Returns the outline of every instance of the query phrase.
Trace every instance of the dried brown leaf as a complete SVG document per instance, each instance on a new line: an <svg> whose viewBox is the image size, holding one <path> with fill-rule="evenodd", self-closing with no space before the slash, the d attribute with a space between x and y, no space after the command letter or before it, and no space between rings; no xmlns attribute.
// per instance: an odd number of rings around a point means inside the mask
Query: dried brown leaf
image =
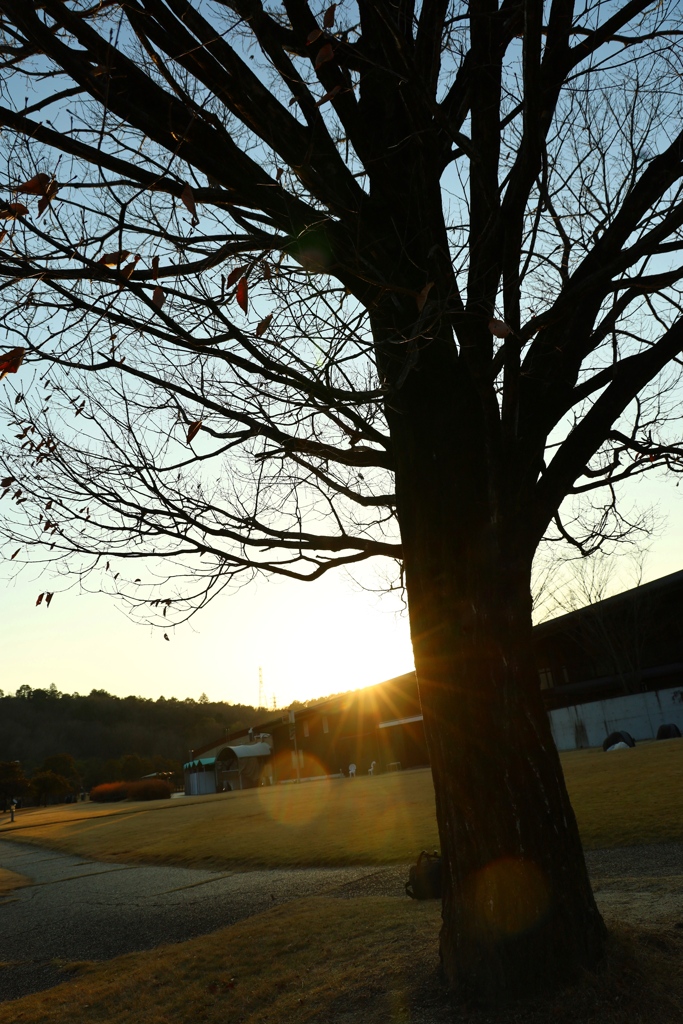
<svg viewBox="0 0 683 1024"><path fill-rule="evenodd" d="M270 314L261 321L258 325L256 329L256 337L261 337L265 332L268 328L273 318L273 314Z"/></svg>
<svg viewBox="0 0 683 1024"><path fill-rule="evenodd" d="M52 181L48 186L44 194L38 203L38 216L41 216L45 211L58 193L59 189L56 182Z"/></svg>
<svg viewBox="0 0 683 1024"><path fill-rule="evenodd" d="M325 11L323 19L323 25L325 29L330 29L334 26L336 7L337 9L338 4L334 3Z"/></svg>
<svg viewBox="0 0 683 1024"><path fill-rule="evenodd" d="M503 321L498 319L491 319L488 324L490 332L497 338L504 339L512 333L512 328Z"/></svg>
<svg viewBox="0 0 683 1024"><path fill-rule="evenodd" d="M41 196L45 194L50 185L51 180L50 175L43 173L39 173L30 179L18 186L15 190L18 194L37 195Z"/></svg>
<svg viewBox="0 0 683 1024"><path fill-rule="evenodd" d="M25 216L29 212L28 207L21 203L10 203L5 205L4 204L0 212L0 217L7 221L13 220L20 216Z"/></svg>
<svg viewBox="0 0 683 1024"><path fill-rule="evenodd" d="M233 269L229 274L227 278L227 287L230 288L240 278L244 275L248 268L245 266L240 266L240 267Z"/></svg>
<svg viewBox="0 0 683 1024"><path fill-rule="evenodd" d="M334 59L334 54L332 45L328 43L321 47L316 57L314 68L317 70L325 63Z"/></svg>
<svg viewBox="0 0 683 1024"><path fill-rule="evenodd" d="M420 293L416 294L416 302L418 311L422 312L426 303L429 293L434 285L434 281L427 283Z"/></svg>
<svg viewBox="0 0 683 1024"><path fill-rule="evenodd" d="M316 105L319 107L325 103L335 98L342 90L342 85L336 85L319 100L317 101Z"/></svg>
<svg viewBox="0 0 683 1024"><path fill-rule="evenodd" d="M203 419L201 419L190 424L187 434L186 440L189 445L197 434L201 428L203 423Z"/></svg>
<svg viewBox="0 0 683 1024"><path fill-rule="evenodd" d="M130 255L130 251L126 250L122 250L120 251L103 255L98 262L102 265L113 268L118 266L126 260Z"/></svg>
<svg viewBox="0 0 683 1024"><path fill-rule="evenodd" d="M160 309L163 305L165 300L165 294L163 290L160 286L156 286L153 292L152 301L155 307Z"/></svg>
<svg viewBox="0 0 683 1024"><path fill-rule="evenodd" d="M180 196L181 200L191 215L193 225L198 222L196 211L196 206L192 189L188 183L186 183Z"/></svg>

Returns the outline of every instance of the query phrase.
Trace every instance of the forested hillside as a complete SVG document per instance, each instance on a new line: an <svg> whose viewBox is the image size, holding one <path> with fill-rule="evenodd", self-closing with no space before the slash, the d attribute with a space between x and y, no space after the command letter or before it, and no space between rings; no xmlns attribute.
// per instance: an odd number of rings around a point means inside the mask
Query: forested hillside
<svg viewBox="0 0 683 1024"><path fill-rule="evenodd" d="M128 754L155 762L148 770L162 770L162 760L176 763L186 761L189 751L226 732L230 732L279 717L278 713L248 706L208 701L204 694L198 700L173 698L152 700L134 696L118 697L96 688L87 695L61 693L54 685L47 689L19 688L14 696L0 695L0 761L20 761L26 773L30 774L53 754L70 754L75 758L87 783L91 785L117 774L117 763Z"/></svg>

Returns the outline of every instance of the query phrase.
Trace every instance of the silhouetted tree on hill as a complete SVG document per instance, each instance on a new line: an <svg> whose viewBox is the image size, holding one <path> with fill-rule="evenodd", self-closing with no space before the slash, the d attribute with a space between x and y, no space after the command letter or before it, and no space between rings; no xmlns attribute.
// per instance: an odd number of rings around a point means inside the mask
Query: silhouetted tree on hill
<svg viewBox="0 0 683 1024"><path fill-rule="evenodd" d="M37 770L50 770L74 782L75 788L79 788L81 779L88 789L99 782L124 780L122 760L126 755L134 760L133 778L156 771L177 771L190 750L232 730L241 721L247 726L262 723L271 716L249 706L162 699L156 701L132 696L119 698L98 689L87 696L56 693L55 699L33 698L35 690L22 685L19 696L0 698L0 749L5 757L20 761L28 773Z"/></svg>

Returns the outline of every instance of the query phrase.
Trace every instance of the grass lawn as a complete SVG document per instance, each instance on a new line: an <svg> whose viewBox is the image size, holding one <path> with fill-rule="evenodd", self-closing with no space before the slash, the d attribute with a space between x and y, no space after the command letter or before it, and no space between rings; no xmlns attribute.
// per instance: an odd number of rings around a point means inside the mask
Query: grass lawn
<svg viewBox="0 0 683 1024"><path fill-rule="evenodd" d="M34 842L99 859L212 867L243 866L289 866L399 863L413 860L420 849L438 847L432 781L429 771L422 771L263 788L236 793L155 802L106 805L86 803L20 811L14 825L0 824L0 838ZM605 753L596 750L567 752L562 758L566 779L586 849L683 840L683 740L640 743L635 749Z"/></svg>
<svg viewBox="0 0 683 1024"><path fill-rule="evenodd" d="M223 1024L227 1021L255 1024L428 1024L590 1024L673 1024L683 1018L683 932L620 927L611 937L605 963L560 995L498 1012L452 1010L438 978L436 954L441 905L386 898L337 899L317 897L273 909L207 936L87 966L75 965L75 979L55 988L0 1005L0 1024Z"/></svg>
<svg viewBox="0 0 683 1024"><path fill-rule="evenodd" d="M48 991L0 1005L0 1024L223 1024L227 1019L242 1024L423 1024L659 1024L683 1021L683 930L649 920L647 927L624 925L619 900L629 896L620 890L604 895L606 912L616 914L605 962L560 995L500 1011L453 1009L438 979L436 954L441 905L383 897L344 899L316 897L287 904L197 939L88 965L73 964L74 979ZM427 771L268 788L226 795L147 803L108 805L85 804L21 811L14 825L0 825L0 838L40 843L100 859L210 866L278 866L400 862L413 859L418 849L437 845L431 774ZM595 848L683 840L683 741L663 741L620 752L576 751L563 755L563 765L585 846ZM666 884L678 891L681 879L651 879L654 895L666 902Z"/></svg>

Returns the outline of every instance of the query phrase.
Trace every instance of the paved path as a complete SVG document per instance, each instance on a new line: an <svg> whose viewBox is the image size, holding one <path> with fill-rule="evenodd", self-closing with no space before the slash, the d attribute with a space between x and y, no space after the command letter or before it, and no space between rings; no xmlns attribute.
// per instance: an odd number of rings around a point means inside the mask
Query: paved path
<svg viewBox="0 0 683 1024"><path fill-rule="evenodd" d="M0 866L31 878L33 884L0 898L0 1001L53 986L70 976L53 961L101 960L168 942L178 942L226 926L278 903L314 894L337 892L342 896L357 883L379 873L376 867L221 872L169 867L127 865L97 862L27 844L0 841Z"/></svg>
<svg viewBox="0 0 683 1024"><path fill-rule="evenodd" d="M0 840L0 866L31 878L33 884L0 898L0 1001L51 987L71 976L54 961L102 960L167 942L179 942L226 926L281 902L321 893L342 898L366 895L388 895L405 898L403 883L408 874L406 866L381 867L315 868L296 870L221 871L103 863L27 844ZM597 888L600 908L620 919L646 921L653 917L683 924L683 844L673 843L587 852L588 869ZM670 884L660 892L650 884L658 877Z"/></svg>

